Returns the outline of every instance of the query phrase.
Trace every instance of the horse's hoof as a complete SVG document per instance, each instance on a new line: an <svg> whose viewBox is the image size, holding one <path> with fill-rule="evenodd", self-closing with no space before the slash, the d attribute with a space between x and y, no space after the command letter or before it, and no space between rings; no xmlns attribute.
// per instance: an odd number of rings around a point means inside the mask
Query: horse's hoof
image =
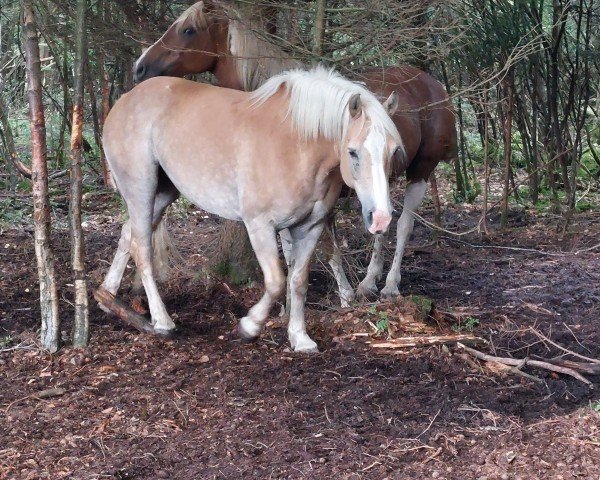
<svg viewBox="0 0 600 480"><path fill-rule="evenodd" d="M387 287L387 286L382 289L381 294L381 298L384 300L393 300L400 296L400 294L399 290L397 286L391 287Z"/></svg>
<svg viewBox="0 0 600 480"><path fill-rule="evenodd" d="M98 303L98 307L104 312L108 314L112 314L112 312L109 308L105 306L102 303Z"/></svg>
<svg viewBox="0 0 600 480"><path fill-rule="evenodd" d="M318 346L317 348L316 343L314 347L302 347L298 346L294 348L294 352L299 353L308 353L310 354L319 353Z"/></svg>
<svg viewBox="0 0 600 480"><path fill-rule="evenodd" d="M292 348L294 352L309 353L317 353L319 352L317 344L307 335L303 335L301 338L295 339L291 336L290 341Z"/></svg>
<svg viewBox="0 0 600 480"><path fill-rule="evenodd" d="M160 336L167 338L171 338L175 336L178 332L178 328L167 329L157 328L153 328L153 333Z"/></svg>
<svg viewBox="0 0 600 480"><path fill-rule="evenodd" d="M353 293L350 295L346 295L340 296L340 300L341 308L350 308L355 300L355 296Z"/></svg>
<svg viewBox="0 0 600 480"><path fill-rule="evenodd" d="M367 286L360 284L357 290L357 297L362 301L372 301L377 300L378 294L378 290L376 286L372 285Z"/></svg>
<svg viewBox="0 0 600 480"><path fill-rule="evenodd" d="M248 341L254 341L260 336L261 326L256 324L256 323L248 317L243 317L240 321L238 325L238 334L243 340Z"/></svg>

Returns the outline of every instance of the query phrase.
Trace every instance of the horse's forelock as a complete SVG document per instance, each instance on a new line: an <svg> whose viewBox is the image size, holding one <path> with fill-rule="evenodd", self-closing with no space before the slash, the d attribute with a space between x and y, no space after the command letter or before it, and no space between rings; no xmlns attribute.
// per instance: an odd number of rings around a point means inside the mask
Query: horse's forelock
<svg viewBox="0 0 600 480"><path fill-rule="evenodd" d="M194 4L185 10L175 22L178 34L185 28L192 27L197 29L202 28L206 28L207 24L207 21L205 9L205 1L201 1Z"/></svg>

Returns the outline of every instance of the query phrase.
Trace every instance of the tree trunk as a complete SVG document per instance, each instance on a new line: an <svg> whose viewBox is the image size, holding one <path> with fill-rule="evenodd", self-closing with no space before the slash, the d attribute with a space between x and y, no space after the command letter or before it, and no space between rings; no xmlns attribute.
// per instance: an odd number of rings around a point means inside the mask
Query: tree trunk
<svg viewBox="0 0 600 480"><path fill-rule="evenodd" d="M434 209L434 222L437 227L440 228L442 227L441 220L441 205L438 188L436 174L435 176L435 171L430 174L431 196L433 201ZM437 245L439 242L440 230L434 229L433 234L434 241Z"/></svg>
<svg viewBox="0 0 600 480"><path fill-rule="evenodd" d="M32 178L32 173L31 169L22 163L19 158L10 124L8 120L8 109L2 94L2 82L0 82L0 129L2 132L5 144L6 156L6 161L12 175L16 171L27 178Z"/></svg>
<svg viewBox="0 0 600 480"><path fill-rule="evenodd" d="M85 25L87 0L78 0L77 5L76 30L76 52L74 66L74 81L71 144L71 193L69 213L71 225L71 258L74 277L74 301L75 311L73 329L73 347L84 347L88 344L89 334L87 285L85 268L84 239L81 221L82 179L83 101L84 93L86 53L87 46Z"/></svg>
<svg viewBox="0 0 600 480"><path fill-rule="evenodd" d="M100 80L101 102L101 111L99 116L100 130L100 134L102 135L104 124L110 110L110 84L108 72L106 65L106 55L103 49L99 47L98 52L98 68ZM101 163L105 187L112 190L113 186L109 168L103 148L100 148L100 153ZM106 23L110 23L110 7L109 3L102 0L99 5L100 11Z"/></svg>
<svg viewBox="0 0 600 480"><path fill-rule="evenodd" d="M483 206L482 221L482 229L486 236L489 234L487 224L488 205L489 195L490 166L489 157L489 134L488 91L488 85L484 84L483 105L483 146L484 168Z"/></svg>
<svg viewBox="0 0 600 480"><path fill-rule="evenodd" d="M501 209L501 227L506 227L508 223L508 212L509 188L511 169L512 126L513 106L514 100L513 69L508 72L506 79L506 86L508 95L507 99L506 110L504 116L504 172L503 193Z"/></svg>
<svg viewBox="0 0 600 480"><path fill-rule="evenodd" d="M41 80L41 70L38 37L33 8L31 1L23 1L26 67L28 74L28 91L31 132L33 190L34 216L33 214L35 247L40 288L40 301L42 325L41 330L41 344L51 352L56 352L60 346L60 320L58 314L58 302L54 263L54 258L50 243L50 215L48 191L48 177L46 153L46 138L44 110L42 101Z"/></svg>
<svg viewBox="0 0 600 480"><path fill-rule="evenodd" d="M316 8L314 29L313 38L313 52L316 57L321 57L323 53L325 28L326 20L326 0L316 0Z"/></svg>
<svg viewBox="0 0 600 480"><path fill-rule="evenodd" d="M258 263L245 227L243 223L234 221L224 221L220 230L220 236L213 260L210 266L214 273L221 277L226 278L234 284L242 284L257 278L259 270Z"/></svg>

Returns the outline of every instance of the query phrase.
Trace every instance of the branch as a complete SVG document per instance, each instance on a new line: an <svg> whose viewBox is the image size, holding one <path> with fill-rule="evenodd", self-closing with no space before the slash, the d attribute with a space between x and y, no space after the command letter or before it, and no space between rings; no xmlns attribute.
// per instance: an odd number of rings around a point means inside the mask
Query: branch
<svg viewBox="0 0 600 480"><path fill-rule="evenodd" d="M503 357L498 357L486 354L471 348L459 342L457 346L463 349L474 357L487 362L494 362L505 365L521 368L527 365L558 373L569 375L586 384L591 388L593 388L592 382L586 379L572 368L556 365L545 361L531 360L527 358L523 359L518 359Z"/></svg>

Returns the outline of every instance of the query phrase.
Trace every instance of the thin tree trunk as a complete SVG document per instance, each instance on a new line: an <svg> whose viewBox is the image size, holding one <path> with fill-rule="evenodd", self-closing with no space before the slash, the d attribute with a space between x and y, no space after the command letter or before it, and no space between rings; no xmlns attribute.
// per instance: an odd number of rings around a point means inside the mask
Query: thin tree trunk
<svg viewBox="0 0 600 480"><path fill-rule="evenodd" d="M81 220L82 180L82 145L84 85L85 81L86 33L85 29L87 0L78 0L77 5L76 32L76 52L74 66L73 118L72 122L71 145L71 193L69 214L71 225L71 258L74 277L74 297L75 311L73 329L73 347L83 347L87 345L89 337L88 302L86 277L84 257L84 238Z"/></svg>
<svg viewBox="0 0 600 480"><path fill-rule="evenodd" d="M457 185L457 190L462 199L463 203L469 201L469 194L470 186L469 186L467 169L466 165L467 161L467 150L465 139L462 106L462 100L459 96L457 103L457 111L459 123L459 131L460 153L455 160L455 170Z"/></svg>
<svg viewBox="0 0 600 480"><path fill-rule="evenodd" d="M103 49L99 47L98 52L98 67L100 80L101 102L101 111L99 116L100 130L100 134L102 135L104 124L110 110L110 84L108 72L106 65L106 55ZM100 148L100 156L105 188L113 189L112 179L109 168L103 148ZM110 7L109 3L102 0L99 5L100 11L106 23L110 22Z"/></svg>
<svg viewBox="0 0 600 480"><path fill-rule="evenodd" d="M484 85L483 110L483 138L484 142L483 146L484 168L484 178L483 199L482 228L485 235L489 235L487 224L488 203L489 191L490 163L489 165L489 125L488 102L488 86Z"/></svg>
<svg viewBox="0 0 600 480"><path fill-rule="evenodd" d="M313 40L313 52L316 57L321 57L323 53L324 44L324 39L326 19L326 0L316 0L316 10L314 27Z"/></svg>
<svg viewBox="0 0 600 480"><path fill-rule="evenodd" d="M430 174L431 196L433 200L434 208L434 222L437 227L441 229L441 205L438 188L436 174L435 176L435 171ZM433 235L434 241L436 244L439 242L440 230L434 230Z"/></svg>
<svg viewBox="0 0 600 480"><path fill-rule="evenodd" d="M501 209L501 227L506 227L508 223L508 212L509 188L511 172L512 136L512 123L514 96L513 76L515 72L511 69L506 78L506 86L508 95L507 100L506 111L504 117L504 172L503 193Z"/></svg>
<svg viewBox="0 0 600 480"><path fill-rule="evenodd" d="M531 155L532 175L530 183L530 190L532 204L535 206L537 204L539 195L539 159L538 136L538 118L539 108L537 104L537 95L538 89L536 84L539 80L539 75L537 71L537 67L534 65L533 69L533 81L534 83L531 94L532 111L531 128L531 140L532 150Z"/></svg>
<svg viewBox="0 0 600 480"><path fill-rule="evenodd" d="M10 124L8 120L8 109L1 92L2 85L0 81L0 130L2 130L6 149L6 161L8 166L11 167L11 173L17 171L27 178L32 178L32 172L30 168L25 165L20 161L14 140L14 138Z"/></svg>
<svg viewBox="0 0 600 480"><path fill-rule="evenodd" d="M54 257L50 243L50 215L48 191L48 177L46 153L46 138L44 110L42 101L41 80L41 70L38 37L33 8L31 1L23 1L26 66L28 74L28 91L31 129L32 167L34 215L34 236L40 288L40 301L42 325L41 330L41 344L51 352L56 352L60 346L60 321L58 313L58 302L54 263Z"/></svg>

